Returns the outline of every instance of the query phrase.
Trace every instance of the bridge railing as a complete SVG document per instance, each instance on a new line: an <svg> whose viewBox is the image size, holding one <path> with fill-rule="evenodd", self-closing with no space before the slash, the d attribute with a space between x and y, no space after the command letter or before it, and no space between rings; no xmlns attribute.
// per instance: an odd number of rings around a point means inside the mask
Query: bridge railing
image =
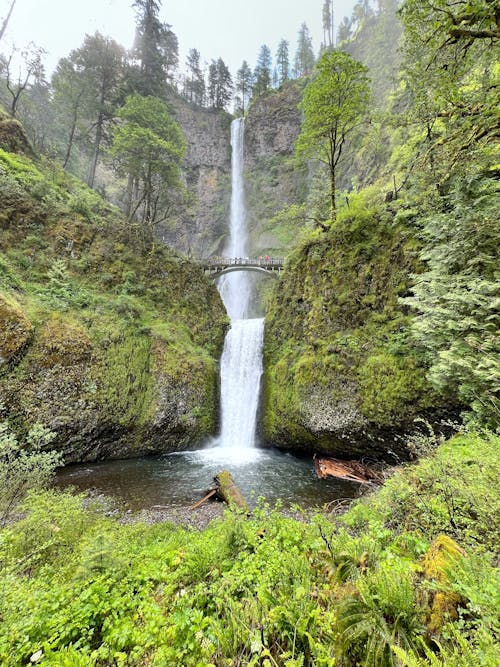
<svg viewBox="0 0 500 667"><path fill-rule="evenodd" d="M284 258L267 258L263 257L259 258L231 258L213 257L203 260L203 264L208 267L246 266L270 268L273 267L281 268L284 264Z"/></svg>

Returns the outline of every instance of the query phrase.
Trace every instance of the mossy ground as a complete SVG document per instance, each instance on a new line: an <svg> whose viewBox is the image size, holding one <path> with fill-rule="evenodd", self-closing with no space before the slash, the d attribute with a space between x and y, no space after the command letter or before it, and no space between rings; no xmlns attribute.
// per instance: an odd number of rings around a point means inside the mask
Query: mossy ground
<svg viewBox="0 0 500 667"><path fill-rule="evenodd" d="M0 381L2 400L6 403L12 423L21 431L34 422L44 422L57 432L59 445L72 460L189 446L215 430L217 425L217 361L222 345L227 318L218 294L197 266L158 243L143 243L135 228L131 228L115 209L53 163L0 150L0 283L2 330L0 353L7 360Z"/></svg>

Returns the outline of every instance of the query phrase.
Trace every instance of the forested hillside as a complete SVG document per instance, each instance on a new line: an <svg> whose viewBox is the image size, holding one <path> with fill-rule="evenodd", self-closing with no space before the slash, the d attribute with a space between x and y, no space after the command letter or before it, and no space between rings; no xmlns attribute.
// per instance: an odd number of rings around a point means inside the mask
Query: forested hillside
<svg viewBox="0 0 500 667"><path fill-rule="evenodd" d="M45 73L43 50L31 44L23 53L5 50L5 37L18 2L10 0L0 23L0 369L0 666L58 667L497 667L499 654L500 372L499 257L500 108L498 51L500 8L489 0L358 0L350 17L340 18L333 0L318 2L323 39L319 49L302 21L294 54L289 40L276 35L276 53L263 43L253 68L246 59L233 74L220 56L205 63L198 48L191 48L183 65L174 28L164 20L176 0L133 0L136 35L131 50L96 31ZM228 15L240 5L208 2L212 12L203 29L221 46L227 36L219 28L223 4ZM252 21L230 28L252 31ZM263 279L256 290L248 272ZM264 27L252 4L253 21Z"/></svg>
<svg viewBox="0 0 500 667"><path fill-rule="evenodd" d="M300 137L323 178L317 194L324 216L309 208L309 217L317 217L317 228L306 231L288 259L287 269L272 301L266 327L266 365L263 431L266 438L283 446L315 447L345 455L373 452L385 446L393 453L400 451L394 437L407 432L416 416L434 422L455 421L464 410L482 423L499 425L498 317L496 307L499 234L498 221L498 96L494 81L498 67L491 45L497 31L494 10L483 3L461 16L461 2L447 21L441 22L441 9L408 1L399 12L405 29L401 44L401 65L395 90L375 105L360 109L351 127L345 124L354 111L347 100L333 121L319 109L320 79L313 79L306 90L315 95L314 108L303 107L306 117ZM330 124L337 131L348 128L336 168L336 211L328 211L328 148L325 143ZM389 19L382 16L364 22L346 48L370 61L378 44L376 26L387 27ZM380 71L372 74L380 82ZM352 184L345 190L348 175Z"/></svg>
<svg viewBox="0 0 500 667"><path fill-rule="evenodd" d="M42 423L56 435L52 446L63 452L66 462L135 455L153 451L166 451L192 445L216 431L218 419L217 368L226 320L224 309L215 288L206 281L199 267L144 235L145 230L130 225L119 212L53 162L35 158L20 125L2 113L0 117L0 233L0 360L1 414L20 435L36 423Z"/></svg>

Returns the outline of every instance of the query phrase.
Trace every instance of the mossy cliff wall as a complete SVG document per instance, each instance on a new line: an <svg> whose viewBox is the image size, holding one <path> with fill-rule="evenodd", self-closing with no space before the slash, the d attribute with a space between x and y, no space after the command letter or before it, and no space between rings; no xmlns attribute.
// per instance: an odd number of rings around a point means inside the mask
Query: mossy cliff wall
<svg viewBox="0 0 500 667"><path fill-rule="evenodd" d="M434 421L448 412L442 407L445 399L436 395L426 381L423 361L410 344L408 334L410 319L398 300L410 287L410 274L418 269L413 236L390 210L360 206L355 210L346 209L336 224L327 232L309 231L289 257L285 270L275 290L266 320L263 422L263 435L268 442L286 448L315 450L346 457L354 456L404 454L402 435L415 427L414 419L421 417Z"/></svg>
<svg viewBox="0 0 500 667"><path fill-rule="evenodd" d="M57 433L56 446L63 451L66 462L176 450L190 447L216 431L218 418L218 361L227 324L225 311L216 289L206 279L199 267L160 244L142 246L117 211L80 183L51 163L33 162L25 156L0 150L0 396L2 415L20 432L39 421Z"/></svg>

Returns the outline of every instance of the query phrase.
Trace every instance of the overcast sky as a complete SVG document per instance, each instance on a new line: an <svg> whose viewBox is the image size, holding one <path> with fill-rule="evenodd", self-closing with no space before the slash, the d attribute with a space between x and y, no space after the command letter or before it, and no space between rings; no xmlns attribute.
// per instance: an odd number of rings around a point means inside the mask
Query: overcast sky
<svg viewBox="0 0 500 667"><path fill-rule="evenodd" d="M197 48L206 62L221 56L234 74L245 58L254 67L260 46L265 43L269 45L274 56L278 42L284 37L290 41L292 57L295 51L297 33L302 21L306 22L311 32L315 51L319 49L322 38L322 12L323 0L164 0L161 15L162 20L170 24L179 41L181 65L189 48ZM97 30L112 37L128 49L132 45L135 27L131 0L18 0L7 33L1 45L1 51L7 51L12 43L21 48L31 41L48 51L45 59L49 73L60 58L81 44L86 33L92 34ZM356 0L334 0L336 27L344 15L350 15ZM7 13L11 0L0 0L0 21Z"/></svg>

